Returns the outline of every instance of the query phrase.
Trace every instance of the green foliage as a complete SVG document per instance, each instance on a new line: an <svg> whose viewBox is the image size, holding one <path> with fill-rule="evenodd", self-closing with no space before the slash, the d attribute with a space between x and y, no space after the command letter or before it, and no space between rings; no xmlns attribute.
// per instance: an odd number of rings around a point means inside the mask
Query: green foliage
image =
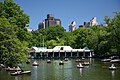
<svg viewBox="0 0 120 80"><path fill-rule="evenodd" d="M2 0L4 1L0 1L0 61L5 61L3 62L7 65L17 65L19 63L27 61L27 57L26 54L28 47L31 47L32 41L31 43L32 39L32 34L29 32L28 32L26 28L25 28L29 22L29 17L26 13L25 15L24 12L20 7L18 4L17 4L12 0Z"/></svg>
<svg viewBox="0 0 120 80"><path fill-rule="evenodd" d="M109 45L108 47L109 43L108 41L109 39L109 33L107 31L108 28L107 27L103 27L99 28L100 27L93 26L92 28L91 26L92 32L93 33L89 36L87 37L91 37L87 39L89 39L90 46L94 49L97 54L101 55L101 54L109 52Z"/></svg>
<svg viewBox="0 0 120 80"><path fill-rule="evenodd" d="M73 32L76 37L75 42L74 46L75 44L75 48L82 48L86 47L88 43L87 42L87 35L88 37L91 31L89 28L80 28L78 29Z"/></svg>
<svg viewBox="0 0 120 80"><path fill-rule="evenodd" d="M105 15L105 20L108 26L101 27L97 26L92 26L89 28L79 28L76 30L72 32L65 32L63 28L59 26L57 26L55 25L45 29L38 30L33 32L33 37L34 37L33 41L33 45L42 46L43 40L44 39L45 46L49 48L53 48L54 46L61 45L59 46L65 45L63 46L67 45L70 46L74 48L82 48L87 47L91 49L94 49L96 55L98 55L103 56L107 54L112 55L120 55L119 52L120 54L120 40L119 42L120 38L120 13L118 12L117 12L114 18L110 18L106 16Z"/></svg>
<svg viewBox="0 0 120 80"><path fill-rule="evenodd" d="M26 28L25 28L29 22L29 16L26 14L24 12L20 7L20 6L16 4L13 0L2 0L4 1L0 1L0 60L4 61L7 65L16 65L19 63L21 63L27 61L27 57L26 55L28 47L36 46L37 47L42 47L40 46L46 47L51 49L52 48L56 46L70 46L74 48L82 48L87 47L90 49L94 49L95 53L96 54L102 56L107 54L112 55L120 55L120 16L120 12L117 12L114 18L110 18L106 16L105 15L105 20L108 25L109 26L104 27L92 26L89 28L79 28L76 30L72 32L65 32L64 28L62 26L56 25L51 26L45 29L35 30L37 31L28 32Z"/></svg>
<svg viewBox="0 0 120 80"><path fill-rule="evenodd" d="M16 32L16 27L15 25L11 25L7 19L3 17L1 18L0 19L0 60L4 61L7 65L16 65L18 63L24 62L28 59L27 58L25 54L27 49L27 47L23 42L22 44L18 38L17 39Z"/></svg>
<svg viewBox="0 0 120 80"><path fill-rule="evenodd" d="M52 25L54 26L50 26L50 27L46 29L47 33L47 40L54 39L56 39L56 37L60 37L59 38L63 37L64 29L64 28L58 25Z"/></svg>
<svg viewBox="0 0 120 80"><path fill-rule="evenodd" d="M74 49L75 45L74 47L75 42L75 38L76 36L71 32L64 32L64 34L62 38L63 40L64 38L64 45L73 47Z"/></svg>
<svg viewBox="0 0 120 80"><path fill-rule="evenodd" d="M49 49L50 47L50 49L56 46L64 46L64 41L61 37L61 39L57 37L56 36L56 40L53 40L47 41L47 45Z"/></svg>
<svg viewBox="0 0 120 80"><path fill-rule="evenodd" d="M115 18L110 19L111 21L108 26L110 27L109 30L111 34L110 38L111 44L111 50L110 48L111 53L115 54L115 53L119 55L120 55L120 40L119 42L120 38L120 12L116 12L115 14L117 14L113 17Z"/></svg>
<svg viewBox="0 0 120 80"><path fill-rule="evenodd" d="M32 42L31 44L32 38L32 33L27 31L27 29L25 28L19 28L18 26L16 33L17 37L22 43L26 43L27 46L30 47L32 46Z"/></svg>
<svg viewBox="0 0 120 80"><path fill-rule="evenodd" d="M0 17L5 16L3 17L7 18L10 23L16 25L21 28L27 27L26 26L29 22L29 17L26 13L25 15L23 10L21 10L20 6L16 4L13 0L5 0L3 1L4 2L0 1Z"/></svg>
<svg viewBox="0 0 120 80"><path fill-rule="evenodd" d="M120 54L120 40L119 42L120 38L120 13L118 12L117 12L114 18L110 18L106 16L105 15L105 20L108 26L101 27L97 26L92 26L89 28L79 28L76 30L72 32L65 32L63 28L61 26L57 26L55 25L48 28L35 31L33 33L34 41L32 42L38 46L42 46L43 40L44 39L45 46L49 48L53 48L55 46L70 46L74 48L82 48L87 47L91 49L94 49L96 55L102 56L107 55L120 55L119 52Z"/></svg>
<svg viewBox="0 0 120 80"><path fill-rule="evenodd" d="M37 30L32 32L33 36L33 42L32 40L33 45L38 47L41 46L45 46L49 48L51 48L50 46L52 46L53 49L53 46L56 46L53 44L54 45L50 45L51 43L55 41L57 43L61 42L59 40L59 39L62 40L61 38L63 37L64 32L64 28L58 25L54 25L50 27L49 28ZM64 41L63 40L62 45L64 45Z"/></svg>
<svg viewBox="0 0 120 80"><path fill-rule="evenodd" d="M42 43L45 42L46 42L46 30L45 29L41 29L41 30L32 31L33 38L32 41L32 46L40 47L41 46L46 45Z"/></svg>

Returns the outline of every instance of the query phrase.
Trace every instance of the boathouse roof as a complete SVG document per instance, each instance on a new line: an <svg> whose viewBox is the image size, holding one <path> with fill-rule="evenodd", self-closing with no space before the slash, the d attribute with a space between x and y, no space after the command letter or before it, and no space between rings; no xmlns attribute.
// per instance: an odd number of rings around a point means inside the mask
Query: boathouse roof
<svg viewBox="0 0 120 80"><path fill-rule="evenodd" d="M72 47L68 46L57 46L52 49L54 50L72 50Z"/></svg>
<svg viewBox="0 0 120 80"><path fill-rule="evenodd" d="M28 51L31 52L72 52L70 51L75 52L85 52L83 51L87 52L90 52L89 48L86 47L82 49L73 49L72 47L68 46L56 46L52 49L48 49L45 47L33 47Z"/></svg>

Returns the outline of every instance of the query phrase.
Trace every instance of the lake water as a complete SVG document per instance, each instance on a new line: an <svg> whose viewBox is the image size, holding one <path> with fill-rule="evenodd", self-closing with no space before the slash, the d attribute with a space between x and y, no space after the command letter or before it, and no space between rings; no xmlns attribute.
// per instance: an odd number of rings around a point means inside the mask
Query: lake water
<svg viewBox="0 0 120 80"><path fill-rule="evenodd" d="M112 64L109 62L105 62L107 63L100 62L102 61L98 59L94 59L90 58L88 59L86 59L90 61L90 65L88 66L83 67L85 68L78 68L75 66L79 63L74 61L76 60L74 59L72 59L68 61L64 61L64 65L59 65L59 60L52 60L52 62L51 63L47 63L46 60L37 59L36 61L39 63L39 66L32 66L32 62L35 60L31 60L31 64L23 64L19 65L22 66L24 70L29 70L31 71L31 75L26 75L12 76L11 77L10 72L5 71L4 69L0 70L0 80L120 80L120 63L115 63L115 66L118 68L115 70L109 70L108 67Z"/></svg>

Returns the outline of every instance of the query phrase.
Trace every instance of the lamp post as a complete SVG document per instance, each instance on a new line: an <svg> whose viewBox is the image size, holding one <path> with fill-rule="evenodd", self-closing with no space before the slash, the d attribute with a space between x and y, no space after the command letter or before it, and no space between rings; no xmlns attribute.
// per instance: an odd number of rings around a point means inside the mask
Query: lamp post
<svg viewBox="0 0 120 80"><path fill-rule="evenodd" d="M85 57L85 48L83 51L83 57Z"/></svg>

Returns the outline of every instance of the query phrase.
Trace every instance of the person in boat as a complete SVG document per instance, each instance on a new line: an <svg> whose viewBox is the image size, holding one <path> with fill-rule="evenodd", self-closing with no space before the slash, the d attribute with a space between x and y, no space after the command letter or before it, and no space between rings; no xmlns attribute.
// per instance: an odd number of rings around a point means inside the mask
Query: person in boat
<svg viewBox="0 0 120 80"><path fill-rule="evenodd" d="M7 69L10 70L11 68L10 69L9 65Z"/></svg>
<svg viewBox="0 0 120 80"><path fill-rule="evenodd" d="M21 71L21 68L19 66L15 69L18 71Z"/></svg>
<svg viewBox="0 0 120 80"><path fill-rule="evenodd" d="M18 71L17 69L17 74L20 74L21 72L22 71Z"/></svg>
<svg viewBox="0 0 120 80"><path fill-rule="evenodd" d="M109 68L111 70L115 70L116 68L113 63Z"/></svg>
<svg viewBox="0 0 120 80"><path fill-rule="evenodd" d="M23 68L22 70L21 68L21 72L24 72Z"/></svg>
<svg viewBox="0 0 120 80"><path fill-rule="evenodd" d="M13 67L14 70L17 68Z"/></svg>

